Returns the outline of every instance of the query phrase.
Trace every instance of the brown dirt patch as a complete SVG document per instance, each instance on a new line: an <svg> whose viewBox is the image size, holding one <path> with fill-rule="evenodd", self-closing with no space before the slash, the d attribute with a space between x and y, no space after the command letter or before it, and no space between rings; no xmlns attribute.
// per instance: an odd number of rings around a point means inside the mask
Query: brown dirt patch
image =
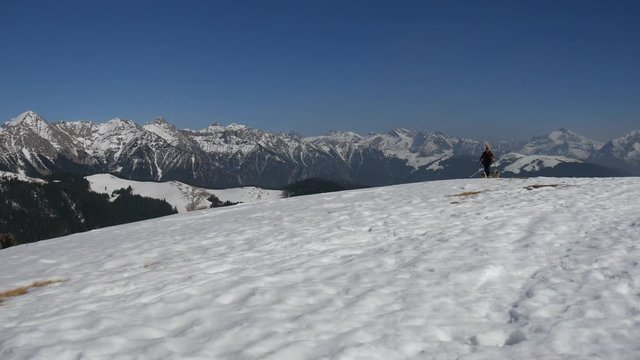
<svg viewBox="0 0 640 360"><path fill-rule="evenodd" d="M486 191L487 190L482 190L480 191L469 191L451 195L447 195L450 197L468 197L477 195Z"/></svg>
<svg viewBox="0 0 640 360"><path fill-rule="evenodd" d="M548 187L555 188L560 188L569 187L572 185L562 184L533 184L535 185L530 185L523 188L527 190L532 190L540 188L544 188Z"/></svg>
<svg viewBox="0 0 640 360"><path fill-rule="evenodd" d="M28 293L30 289L43 287L67 281L68 280L42 280L40 281L35 281L31 284L27 286L15 288L4 292L0 292L0 305L9 298L14 297L20 296L24 295Z"/></svg>

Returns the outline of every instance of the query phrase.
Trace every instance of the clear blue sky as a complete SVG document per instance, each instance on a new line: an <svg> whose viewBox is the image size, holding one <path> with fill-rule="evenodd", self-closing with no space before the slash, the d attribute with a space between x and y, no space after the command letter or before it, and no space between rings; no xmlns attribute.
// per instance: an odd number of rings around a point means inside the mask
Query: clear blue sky
<svg viewBox="0 0 640 360"><path fill-rule="evenodd" d="M543 0L344 1L293 0L173 1L102 0L62 1L1 0L0 5L0 119L4 121L26 110L34 110L50 121L88 119L100 122L119 116L144 123L161 114L178 127L200 129L213 122L234 122L273 131L298 131L305 135L319 135L331 129L350 130L365 134L399 127L443 131L452 135L490 139L503 138L525 138L565 126L602 141L640 127L640 1Z"/></svg>

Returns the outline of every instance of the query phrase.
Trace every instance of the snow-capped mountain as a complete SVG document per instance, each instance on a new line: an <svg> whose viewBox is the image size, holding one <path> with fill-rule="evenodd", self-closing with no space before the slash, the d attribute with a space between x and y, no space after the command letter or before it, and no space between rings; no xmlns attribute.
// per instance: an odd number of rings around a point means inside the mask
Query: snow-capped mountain
<svg viewBox="0 0 640 360"><path fill-rule="evenodd" d="M141 127L132 121L123 119L116 118L99 124L88 121L66 122L60 122L52 124L54 127L68 135L74 142L74 146L83 150L104 163L110 163L117 160L122 152L125 146L137 136L141 131Z"/></svg>
<svg viewBox="0 0 640 360"><path fill-rule="evenodd" d="M633 174L640 175L640 129L608 142L593 156L592 160L597 163L607 166L615 166L626 170Z"/></svg>
<svg viewBox="0 0 640 360"><path fill-rule="evenodd" d="M558 129L544 136L535 137L529 142L524 145L518 152L525 155L548 155L561 156L581 160L586 160L593 156L603 145L602 143L582 136L570 130L564 129Z"/></svg>
<svg viewBox="0 0 640 360"><path fill-rule="evenodd" d="M97 166L96 160L81 147L76 146L74 138L56 127L51 125L36 113L28 111L4 124L0 133L0 169L28 175L46 174L58 171L89 171Z"/></svg>
<svg viewBox="0 0 640 360"><path fill-rule="evenodd" d="M301 197L193 212L82 233L37 243L0 250L0 357L4 360L57 359L493 359L639 359L640 322L640 249L638 242L640 204L629 196L640 192L638 178L578 179L519 179L438 181Z"/></svg>
<svg viewBox="0 0 640 360"><path fill-rule="evenodd" d="M438 132L415 131L404 129L396 129L384 134L371 134L365 137L349 132L340 132L334 131L325 136L312 137L306 138L309 142L338 157L347 163L351 171L353 182L370 185L380 185L427 180L450 178L460 176L456 167L460 162L462 157L464 163L470 158L480 154L483 149L483 142L475 140L457 138ZM468 167L462 170L463 177L468 171Z"/></svg>
<svg viewBox="0 0 640 360"><path fill-rule="evenodd" d="M561 156L537 155L524 155L516 153L503 154L494 166L500 167L503 174L510 173L515 174L534 173L546 168L553 168L561 164L570 163L580 163L579 160Z"/></svg>
<svg viewBox="0 0 640 360"><path fill-rule="evenodd" d="M483 149L484 141L458 138L437 132L397 129L384 134L359 135L351 132L334 131L324 136L304 138L298 135L273 133L236 124L225 126L214 124L202 130L180 130L161 117L141 126L130 120L114 119L102 124L85 121L49 123L33 112L26 112L0 127L0 169L35 176L59 172L70 172L84 174L111 173L123 178L141 181L179 181L206 188L223 188L255 185L264 188L281 188L290 183L312 177L318 177L367 185L382 185L467 176ZM594 158L594 152L602 145L567 130L559 130L543 137L538 137L521 147L506 143L498 143L497 154L512 152L528 155L560 156L584 161ZM611 155L600 155L600 165L634 163L635 137L629 136L624 146L622 139L610 147L621 150L610 151ZM624 156L619 163L609 158Z"/></svg>
<svg viewBox="0 0 640 360"><path fill-rule="evenodd" d="M386 157L403 160L407 166L417 169L426 165L430 165L437 161L456 155L461 156L471 155L482 152L482 143L476 140L455 138L439 132L414 131L405 129L396 129L384 134L374 134L364 137L351 132L338 132L334 131L325 136L306 138L312 143L321 147L325 150L339 154L341 158L351 164L356 164L360 162L362 153L368 150L380 152Z"/></svg>

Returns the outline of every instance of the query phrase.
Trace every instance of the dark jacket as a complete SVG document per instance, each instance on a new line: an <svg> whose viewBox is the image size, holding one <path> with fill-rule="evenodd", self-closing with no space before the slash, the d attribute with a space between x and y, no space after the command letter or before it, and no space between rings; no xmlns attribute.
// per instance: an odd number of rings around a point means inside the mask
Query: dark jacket
<svg viewBox="0 0 640 360"><path fill-rule="evenodd" d="M496 159L491 150L485 150L482 154L480 158L480 162L485 166L491 165Z"/></svg>

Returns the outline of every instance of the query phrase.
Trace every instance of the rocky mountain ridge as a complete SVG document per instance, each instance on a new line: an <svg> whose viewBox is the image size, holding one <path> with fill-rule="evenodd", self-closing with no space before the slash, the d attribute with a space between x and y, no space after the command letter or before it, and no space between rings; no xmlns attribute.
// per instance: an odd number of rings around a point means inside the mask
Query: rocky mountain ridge
<svg viewBox="0 0 640 360"><path fill-rule="evenodd" d="M0 169L33 176L62 172L86 174L107 173L134 180L170 181L175 180L200 186L220 188L252 185L264 187L280 188L291 182L313 177L319 177L368 185L380 185L467 176L484 147L485 141L457 138L438 132L396 129L384 134L361 135L351 132L332 131L328 135L303 138L295 134L279 134L235 124L224 126L215 123L202 130L180 130L161 117L141 126L130 120L116 118L103 123L84 121L50 123L29 110L0 127ZM640 130L603 144L565 129L561 129L523 144L502 142L496 148L498 155L511 152L527 155L555 156L620 168L630 173L640 173ZM567 161L548 159L539 164L559 164ZM511 164L503 163L505 170Z"/></svg>

